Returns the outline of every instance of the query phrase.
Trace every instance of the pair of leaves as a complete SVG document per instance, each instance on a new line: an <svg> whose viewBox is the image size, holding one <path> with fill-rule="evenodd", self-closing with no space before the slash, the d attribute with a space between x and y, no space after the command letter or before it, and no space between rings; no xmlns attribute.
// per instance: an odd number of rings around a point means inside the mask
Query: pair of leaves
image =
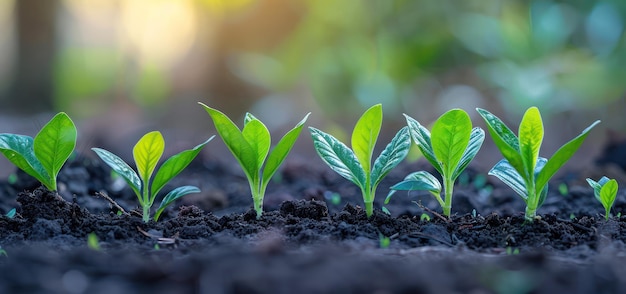
<svg viewBox="0 0 626 294"><path fill-rule="evenodd" d="M364 192L364 201L372 203L374 197L375 189L385 176L405 158L408 153L411 144L409 132L407 127L400 129L372 165L371 164L374 148L382 126L382 104L377 104L368 109L356 123L351 138L352 150L333 136L313 127L309 128L312 136L315 150L323 161L332 169L340 175L360 187Z"/></svg>
<svg viewBox="0 0 626 294"><path fill-rule="evenodd" d="M515 192L528 204L529 195L524 178L519 173L506 159L501 159L487 174L495 176L511 188ZM547 162L547 159L542 157L538 157L534 172L535 177L543 169ZM537 207L541 207L546 198L549 186L547 183L540 192L538 196L539 198L537 203Z"/></svg>
<svg viewBox="0 0 626 294"><path fill-rule="evenodd" d="M297 125L283 136L270 153L271 139L270 132L264 124L250 113L247 113L244 119L244 126L242 130L237 127L232 120L223 113L200 102L212 119L217 131L230 151L239 163L247 177L251 185L253 200L255 203L255 207L260 207L263 201L265 188L294 145L310 113L305 116ZM260 216L261 211L257 211L257 216Z"/></svg>
<svg viewBox="0 0 626 294"><path fill-rule="evenodd" d="M480 149L484 140L484 131L477 127L473 128L469 115L461 109L452 109L438 118L433 125L431 134L427 129L414 119L409 116L405 115L411 136L424 156L446 181L453 183L474 158ZM444 203L440 195L443 186L433 175L425 171L421 171L410 174L401 182L391 187L392 190L385 201L387 203L396 190L426 190L431 192L443 207Z"/></svg>
<svg viewBox="0 0 626 294"><path fill-rule="evenodd" d="M534 184L534 191L526 191L525 195L540 196L546 188L549 180L573 155L584 141L592 128L601 121L596 121L588 127L579 135L559 148L549 160L536 172L539 165L539 150L544 136L543 123L539 111L536 107L531 107L525 113L519 127L519 138L497 117L486 110L478 108L478 112L484 119L494 142L510 166L515 170L521 179L504 181L510 186L515 183L523 182L527 190L530 185ZM506 170L508 166L504 164L497 164L489 173L501 179L516 175ZM525 199L527 202L541 200L541 196L539 199Z"/></svg>
<svg viewBox="0 0 626 294"><path fill-rule="evenodd" d="M165 161L157 171L153 180L152 176L164 151L165 145L163 137L161 133L157 131L146 133L137 143L133 149L133 154L138 173L133 170L129 165L116 155L106 150L99 148L91 148L100 158L125 180L137 196L140 204L145 209L151 207L157 195L165 185L191 163L192 160L196 157L206 144L214 138L213 136L201 144L191 149L183 151L171 157ZM193 186L183 186L175 189L168 193L163 199L153 217L156 222L164 209L178 199L188 194L201 192L198 188ZM144 221L149 221L149 215L144 215Z"/></svg>
<svg viewBox="0 0 626 294"><path fill-rule="evenodd" d="M589 178L586 179L589 184L593 189L595 198L602 204L605 209L605 217L608 221L610 215L610 211L615 201L618 190L618 182L614 179L610 179L604 176L597 182Z"/></svg>
<svg viewBox="0 0 626 294"><path fill-rule="evenodd" d="M9 161L28 174L34 177L50 190L57 191L57 175L62 167L74 150L76 145L77 131L73 122L66 113L62 112L54 116L40 131L34 139L29 136L5 133L0 135L0 151Z"/></svg>

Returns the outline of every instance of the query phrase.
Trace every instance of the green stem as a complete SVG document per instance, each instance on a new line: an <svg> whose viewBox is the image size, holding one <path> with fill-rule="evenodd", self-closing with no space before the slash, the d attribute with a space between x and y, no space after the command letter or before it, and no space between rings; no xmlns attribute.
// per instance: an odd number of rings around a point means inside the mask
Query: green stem
<svg viewBox="0 0 626 294"><path fill-rule="evenodd" d="M452 196L454 186L454 182L448 177L444 176L444 194L445 192L444 204L442 208L445 216L450 217L451 212Z"/></svg>
<svg viewBox="0 0 626 294"><path fill-rule="evenodd" d="M143 222L148 223L150 219L150 212L151 204L148 186L147 183L144 182L142 186L143 188L142 193L142 197L143 217Z"/></svg>
<svg viewBox="0 0 626 294"><path fill-rule="evenodd" d="M146 205L144 205L143 208L143 220L146 224L147 223L150 221L150 206Z"/></svg>
<svg viewBox="0 0 626 294"><path fill-rule="evenodd" d="M525 220L529 222L533 222L536 216L536 212L538 205L539 199L539 195L538 195L535 190L534 179L533 177L530 181L526 183L528 193L527 206L525 212Z"/></svg>
<svg viewBox="0 0 626 294"><path fill-rule="evenodd" d="M365 203L365 209L367 217L370 218L373 214L373 201L368 202L367 200Z"/></svg>

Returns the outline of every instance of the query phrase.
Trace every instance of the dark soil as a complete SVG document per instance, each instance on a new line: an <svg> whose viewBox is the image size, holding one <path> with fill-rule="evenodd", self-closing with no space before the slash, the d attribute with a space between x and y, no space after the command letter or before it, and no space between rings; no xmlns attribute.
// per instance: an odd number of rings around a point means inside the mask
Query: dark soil
<svg viewBox="0 0 626 294"><path fill-rule="evenodd" d="M5 213L15 206L17 214L14 218L0 217L0 246L8 253L0 258L0 293L379 293L626 293L626 217L603 219L603 209L584 181L585 177L599 178L606 170L599 167L562 175L551 182L551 191L535 222L524 223L524 202L512 191L481 171L468 170L456 185L452 217L448 220L437 215L440 209L428 193L398 193L387 207L392 215L383 213L380 207L389 187L410 172L428 168L420 163L405 163L394 170L380 186L374 216L368 219L359 205L362 201L358 188L323 166L317 158L291 156L267 190L264 215L259 220L251 208L252 201L244 175L230 158L221 159L206 156L195 161L172 185L198 185L204 192L185 197L165 212L159 222L144 223L136 212L136 199L131 190L110 177L110 171L97 160L79 156L64 167L59 177L59 196L42 188L26 174L16 173L16 182L0 182L0 212ZM626 198L621 191L613 210L614 215L626 213ZM111 206L98 193L108 194L129 213L124 214ZM98 237L100 250L90 249L86 237L93 233ZM388 247L380 245L384 237L391 239Z"/></svg>

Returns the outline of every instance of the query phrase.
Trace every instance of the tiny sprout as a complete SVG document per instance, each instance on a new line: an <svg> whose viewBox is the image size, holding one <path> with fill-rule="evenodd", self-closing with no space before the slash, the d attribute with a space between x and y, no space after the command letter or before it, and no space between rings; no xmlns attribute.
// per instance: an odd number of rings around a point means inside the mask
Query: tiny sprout
<svg viewBox="0 0 626 294"><path fill-rule="evenodd" d="M384 249L389 247L390 245L390 241L391 241L389 237L385 236L381 233L379 233L379 244L380 248Z"/></svg>
<svg viewBox="0 0 626 294"><path fill-rule="evenodd" d="M96 251L100 251L101 249L98 236L93 232L87 235L87 243L89 248Z"/></svg>
<svg viewBox="0 0 626 294"><path fill-rule="evenodd" d="M16 210L17 209L13 208L8 212L7 212L5 216L9 218L14 218L16 214Z"/></svg>
<svg viewBox="0 0 626 294"><path fill-rule="evenodd" d="M610 179L604 176L597 182L589 178L586 179L589 184L593 189L595 198L602 204L605 209L605 219L608 220L610 216L610 211L614 203L618 190L618 182L614 179Z"/></svg>
<svg viewBox="0 0 626 294"><path fill-rule="evenodd" d="M420 217L420 221L424 222L428 222L431 221L431 217L426 213L422 213Z"/></svg>
<svg viewBox="0 0 626 294"><path fill-rule="evenodd" d="M558 188L560 195L565 196L567 196L569 192L568 185L565 183L560 183L558 187Z"/></svg>

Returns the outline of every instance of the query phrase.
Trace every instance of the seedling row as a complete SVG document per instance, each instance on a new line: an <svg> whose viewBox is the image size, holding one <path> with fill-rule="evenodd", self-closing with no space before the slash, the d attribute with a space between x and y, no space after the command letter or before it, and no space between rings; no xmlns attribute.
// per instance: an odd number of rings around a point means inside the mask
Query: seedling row
<svg viewBox="0 0 626 294"><path fill-rule="evenodd" d="M316 153L331 169L360 188L367 217L371 217L377 188L386 175L405 159L412 144L416 145L426 160L431 164L442 180L427 171L416 171L406 176L404 180L392 186L383 204L387 205L398 191L428 191L440 205L444 216L451 216L454 183L478 153L485 139L485 131L478 127L473 127L469 115L462 109L453 109L440 116L429 130L412 117L405 115L407 125L401 128L375 159L373 153L382 127L383 115L381 103L366 110L356 123L351 136L350 147L331 135L313 127L309 127ZM563 145L549 158L538 156L545 132L539 109L531 106L525 113L521 121L517 135L496 116L484 109L476 109L486 124L491 138L503 157L489 172L510 187L526 203L525 218L528 223L535 220L537 210L544 202L548 194L548 182L565 163L575 154L590 132L600 121L595 121L579 135ZM152 206L166 184L183 171L215 135L191 149L182 151L159 164L165 148L165 142L161 132L153 131L144 135L132 148L136 171L115 154L100 148L92 148L96 155L124 180L136 195L141 208L144 222L157 221L164 209L185 195L201 192L196 186L182 186L168 191L153 214ZM212 120L219 135L242 169L248 180L257 218L262 217L264 198L268 184L291 150L310 114L306 115L272 147L271 135L264 123L250 113L245 115L242 129L238 127L225 113L200 103ZM50 191L57 192L57 175L76 147L77 131L73 122L66 113L61 112L53 117L34 138L24 135L6 133L0 134L0 152L14 165L36 179ZM587 179L596 197L605 209L605 216L608 220L618 190L618 182L603 176L599 181Z"/></svg>

